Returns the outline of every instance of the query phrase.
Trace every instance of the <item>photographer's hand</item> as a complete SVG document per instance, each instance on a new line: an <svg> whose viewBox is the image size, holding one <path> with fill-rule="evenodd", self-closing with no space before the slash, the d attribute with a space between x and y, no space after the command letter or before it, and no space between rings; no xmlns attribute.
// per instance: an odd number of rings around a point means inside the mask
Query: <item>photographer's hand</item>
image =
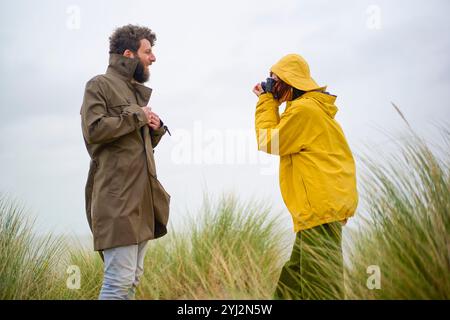
<svg viewBox="0 0 450 320"><path fill-rule="evenodd" d="M255 95L259 97L263 92L264 94L264 91L260 83L259 83L255 85L252 91L256 94Z"/></svg>

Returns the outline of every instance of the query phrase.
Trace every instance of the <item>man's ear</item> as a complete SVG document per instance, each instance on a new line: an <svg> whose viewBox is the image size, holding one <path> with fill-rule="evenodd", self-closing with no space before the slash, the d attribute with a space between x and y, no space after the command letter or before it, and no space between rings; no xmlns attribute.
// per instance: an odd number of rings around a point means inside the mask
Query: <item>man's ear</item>
<svg viewBox="0 0 450 320"><path fill-rule="evenodd" d="M123 56L130 58L134 58L134 54L131 50L127 49L126 49L123 54Z"/></svg>

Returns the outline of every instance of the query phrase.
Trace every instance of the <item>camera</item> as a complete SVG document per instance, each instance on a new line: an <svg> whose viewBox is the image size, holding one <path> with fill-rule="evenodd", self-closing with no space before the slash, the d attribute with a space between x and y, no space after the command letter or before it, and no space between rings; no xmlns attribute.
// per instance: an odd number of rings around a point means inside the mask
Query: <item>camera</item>
<svg viewBox="0 0 450 320"><path fill-rule="evenodd" d="M266 81L261 83L261 84L263 91L267 93L268 92L273 93L273 89L275 85L276 81L276 80L270 77L266 79Z"/></svg>

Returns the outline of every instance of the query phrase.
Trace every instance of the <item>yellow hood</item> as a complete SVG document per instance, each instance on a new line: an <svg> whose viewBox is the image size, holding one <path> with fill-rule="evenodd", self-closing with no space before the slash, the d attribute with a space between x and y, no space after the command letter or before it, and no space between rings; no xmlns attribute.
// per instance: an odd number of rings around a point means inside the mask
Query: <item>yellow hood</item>
<svg viewBox="0 0 450 320"><path fill-rule="evenodd" d="M283 81L293 87L303 91L309 91L316 90L323 91L327 87L320 87L313 79L310 74L310 69L308 64L304 58L297 54L288 54L279 60L276 64L272 66L271 71L277 75Z"/></svg>

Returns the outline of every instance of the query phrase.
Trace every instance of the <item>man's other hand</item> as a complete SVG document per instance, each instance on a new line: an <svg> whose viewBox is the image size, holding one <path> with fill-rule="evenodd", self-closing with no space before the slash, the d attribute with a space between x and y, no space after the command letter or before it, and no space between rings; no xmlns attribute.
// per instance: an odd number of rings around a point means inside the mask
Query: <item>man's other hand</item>
<svg viewBox="0 0 450 320"><path fill-rule="evenodd" d="M148 123L149 127L155 130L160 128L161 126L161 122L159 116L155 113L151 111L151 107L147 106L143 107L142 108L147 118Z"/></svg>

